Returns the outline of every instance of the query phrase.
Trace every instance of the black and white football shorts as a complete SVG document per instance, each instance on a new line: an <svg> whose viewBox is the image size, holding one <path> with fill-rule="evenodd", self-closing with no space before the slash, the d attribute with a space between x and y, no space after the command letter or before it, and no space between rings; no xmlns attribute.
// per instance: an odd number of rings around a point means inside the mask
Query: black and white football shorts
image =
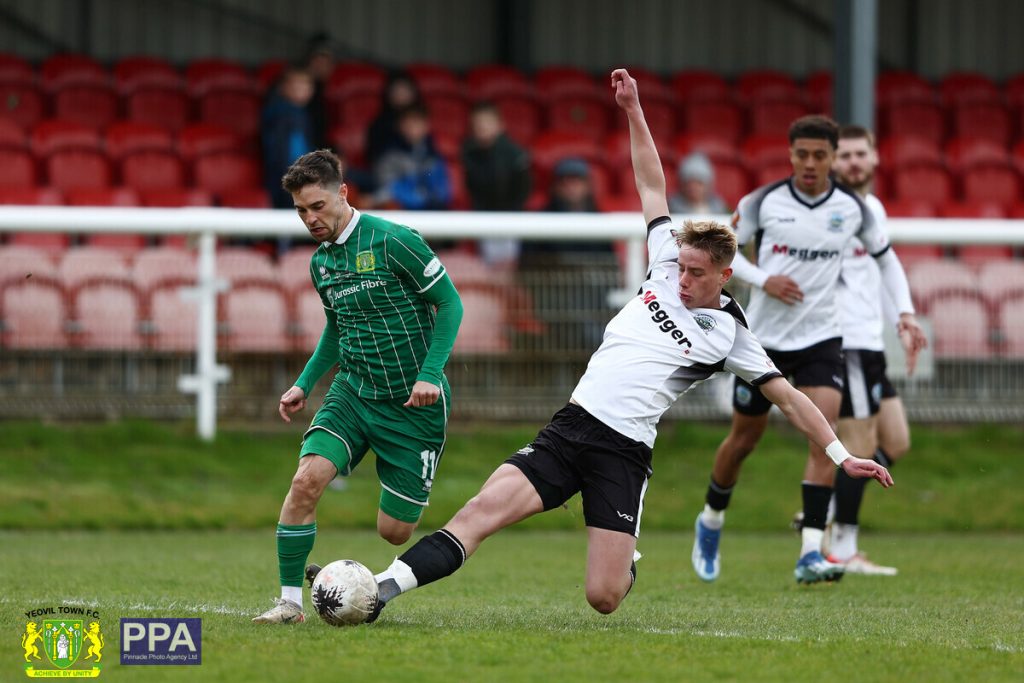
<svg viewBox="0 0 1024 683"><path fill-rule="evenodd" d="M897 397L897 393L887 376L885 355L881 351L846 349L844 353L845 359L845 382L840 418L865 419L878 414L882 399Z"/></svg>
<svg viewBox="0 0 1024 683"><path fill-rule="evenodd" d="M844 384L844 373L842 339L837 337L823 341L806 348L793 351L781 351L766 349L766 353L771 359L779 372L797 387L809 387L826 386L842 391ZM765 415L773 404L755 387L737 377L734 384L733 406L735 411L745 415L754 416Z"/></svg>
<svg viewBox="0 0 1024 683"><path fill-rule="evenodd" d="M570 403L557 412L532 442L505 461L521 470L537 491L546 511L561 506L577 492L581 493L586 526L638 535L643 508L643 500L652 471L652 451L646 444L626 437L598 420L580 406Z"/></svg>

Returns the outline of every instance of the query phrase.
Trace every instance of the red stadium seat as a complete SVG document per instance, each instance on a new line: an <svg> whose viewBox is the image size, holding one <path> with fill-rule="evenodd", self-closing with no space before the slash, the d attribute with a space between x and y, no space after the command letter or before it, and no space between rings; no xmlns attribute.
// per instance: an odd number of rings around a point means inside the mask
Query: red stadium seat
<svg viewBox="0 0 1024 683"><path fill-rule="evenodd" d="M196 207L205 207L212 206L214 202L212 195L207 191L195 188L182 188L143 190L139 192L143 206L168 208L185 207L191 206Z"/></svg>
<svg viewBox="0 0 1024 683"><path fill-rule="evenodd" d="M379 96L384 87L387 77L387 72L378 65L360 62L344 62L336 65L327 84L325 96L328 100L341 100L353 97L367 97L373 100L379 100Z"/></svg>
<svg viewBox="0 0 1024 683"><path fill-rule="evenodd" d="M239 188L223 191L220 195L220 206L224 207L239 208L262 209L272 208L272 204L269 196L266 190L260 187L253 187L251 188Z"/></svg>
<svg viewBox="0 0 1024 683"><path fill-rule="evenodd" d="M85 246L105 249L116 252L128 259L132 258L147 246L146 237L140 234L108 233L91 233L85 237Z"/></svg>
<svg viewBox="0 0 1024 683"><path fill-rule="evenodd" d="M112 187L110 188L93 188L71 189L67 191L65 198L67 206L87 206L130 207L141 206L139 195L131 188L125 187Z"/></svg>
<svg viewBox="0 0 1024 683"><path fill-rule="evenodd" d="M0 183L0 205L50 206L64 205L63 195L58 191L48 187L26 186L5 186ZM2 177L3 154L0 150L0 177Z"/></svg>
<svg viewBox="0 0 1024 683"><path fill-rule="evenodd" d="M1004 355L1015 358L1024 358L1024 297L1016 297L1002 302L998 310L998 324L1003 340L1002 351Z"/></svg>
<svg viewBox="0 0 1024 683"><path fill-rule="evenodd" d="M72 189L103 188L111 186L112 174L110 164L104 155L96 151L81 149L69 149L51 154L45 161L46 175L50 185L64 192Z"/></svg>
<svg viewBox="0 0 1024 683"><path fill-rule="evenodd" d="M44 117L45 104L44 99L36 86L30 83L10 82L0 82L0 117L7 118L14 121L23 129L29 129Z"/></svg>
<svg viewBox="0 0 1024 683"><path fill-rule="evenodd" d="M508 301L496 290L489 288L467 287L459 290L464 311L460 331L453 348L453 355L473 354L498 354L507 352L510 347L508 339L509 323Z"/></svg>
<svg viewBox="0 0 1024 683"><path fill-rule="evenodd" d="M979 271L988 265L1003 262L1009 262L1013 257L1013 248L1007 245L964 245L957 248L957 260L967 266ZM979 277L979 286L982 296L988 298L989 294L982 285L981 279Z"/></svg>
<svg viewBox="0 0 1024 683"><path fill-rule="evenodd" d="M918 263L936 261L942 259L944 254L941 246L932 244L895 244L893 248L905 270L909 273ZM931 217L935 216L934 209L930 215L906 215L903 217ZM894 216L888 203L886 207L890 216Z"/></svg>
<svg viewBox="0 0 1024 683"><path fill-rule="evenodd" d="M609 128L609 114L607 106L607 99L602 99L585 95L560 95L552 98L548 107L549 130L576 132L587 136L599 142L603 140Z"/></svg>
<svg viewBox="0 0 1024 683"><path fill-rule="evenodd" d="M150 150L136 152L125 156L120 165L121 178L124 184L136 190L163 189L170 189L185 186L185 169L183 163L175 153L167 151Z"/></svg>
<svg viewBox="0 0 1024 683"><path fill-rule="evenodd" d="M270 259L266 254L256 250L244 247L226 247L218 250L216 257L216 269L218 278L225 279L235 287L249 283L266 284L271 285L276 284L276 271Z"/></svg>
<svg viewBox="0 0 1024 683"><path fill-rule="evenodd" d="M229 290L224 297L225 347L230 352L280 352L289 350L291 345L288 334L289 319L284 295L275 285L251 284Z"/></svg>
<svg viewBox="0 0 1024 683"><path fill-rule="evenodd" d="M365 151L367 139L367 134L365 129L349 126L339 125L332 127L328 134L328 139L332 148L341 155L348 165L361 166L365 160Z"/></svg>
<svg viewBox="0 0 1024 683"><path fill-rule="evenodd" d="M675 73L670 79L670 85L681 103L691 102L701 100L728 101L732 100L732 89L728 82L717 72L702 70L686 70Z"/></svg>
<svg viewBox="0 0 1024 683"><path fill-rule="evenodd" d="M65 325L67 318L64 294L56 284L39 279L20 282L4 288L0 294L0 318L3 322L1 339L5 348L58 349L66 347Z"/></svg>
<svg viewBox="0 0 1024 683"><path fill-rule="evenodd" d="M879 147L880 159L883 166L895 169L905 165L918 163L937 164L943 164L943 156L941 148L933 139L916 135L897 135L888 137L881 141Z"/></svg>
<svg viewBox="0 0 1024 683"><path fill-rule="evenodd" d="M639 197L635 192L631 194L607 195L597 197L597 201L598 207L601 212L637 212L642 211L642 205Z"/></svg>
<svg viewBox="0 0 1024 683"><path fill-rule="evenodd" d="M96 129L77 122L57 120L46 120L38 123L32 130L30 138L30 146L34 153L40 157L49 155L55 152L67 150L89 150L98 151L102 148L101 139Z"/></svg>
<svg viewBox="0 0 1024 683"><path fill-rule="evenodd" d="M84 285L74 298L75 333L73 337L76 347L91 349L132 350L142 347L140 332L140 307L138 297L130 282L115 283L103 282Z"/></svg>
<svg viewBox="0 0 1024 683"><path fill-rule="evenodd" d="M783 162L778 162L767 164L752 172L755 188L785 180L791 177L793 172L792 165L788 162Z"/></svg>
<svg viewBox="0 0 1024 683"><path fill-rule="evenodd" d="M504 65L490 64L475 67L469 70L466 75L467 88L471 97L478 99L492 99L503 96L522 97L532 99L535 95L534 89L528 78L519 70L514 67Z"/></svg>
<svg viewBox="0 0 1024 683"><path fill-rule="evenodd" d="M152 345L155 350L164 351L194 351L197 343L197 302L193 299L187 299L181 296L179 285L169 285L155 289L151 294L149 301L149 316L153 331Z"/></svg>
<svg viewBox="0 0 1024 683"><path fill-rule="evenodd" d="M934 300L941 295L979 296L979 290L976 276L966 265L950 259L941 259L916 263L909 271L907 275L913 297L919 308L926 313L930 312Z"/></svg>
<svg viewBox="0 0 1024 683"><path fill-rule="evenodd" d="M40 280L56 280L57 270L49 255L42 249L19 245L0 245L0 288L12 283L18 283L33 278Z"/></svg>
<svg viewBox="0 0 1024 683"><path fill-rule="evenodd" d="M694 152L701 152L714 162L722 161L732 163L740 161L739 151L735 142L727 138L714 134L705 134L683 133L675 137L673 144L673 149L677 158L682 158Z"/></svg>
<svg viewBox="0 0 1024 683"><path fill-rule="evenodd" d="M130 272L124 257L116 251L98 247L76 247L65 252L57 268L57 278L66 291L72 295L87 282L104 282L131 283Z"/></svg>
<svg viewBox="0 0 1024 683"><path fill-rule="evenodd" d="M366 130L380 111L381 102L378 96L368 94L345 97L339 100L328 100L331 112L331 120L344 125Z"/></svg>
<svg viewBox="0 0 1024 683"><path fill-rule="evenodd" d="M326 325L326 317L321 299L315 291L310 288L297 291L294 300L294 315L296 327L296 331L295 350L310 353L315 349ZM307 275L305 283L309 284L309 279Z"/></svg>
<svg viewBox="0 0 1024 683"><path fill-rule="evenodd" d="M737 105L728 102L718 101L702 101L684 100L681 105L680 132L694 134L713 134L732 141L738 141L744 132L743 113Z"/></svg>
<svg viewBox="0 0 1024 683"><path fill-rule="evenodd" d="M607 97L606 89L599 86L597 80L587 71L575 66L544 66L534 73L534 82L540 96L546 99L552 99L572 95Z"/></svg>
<svg viewBox="0 0 1024 683"><path fill-rule="evenodd" d="M736 90L743 101L750 103L752 107L758 103L770 100L782 100L802 103L803 95L795 80L788 74L773 70L754 70L743 73L736 81Z"/></svg>
<svg viewBox="0 0 1024 683"><path fill-rule="evenodd" d="M156 151L171 152L174 148L173 138L169 130L155 125L134 121L119 121L107 128L105 136L105 147L108 155L115 160L119 160L128 154L143 151Z"/></svg>
<svg viewBox="0 0 1024 683"><path fill-rule="evenodd" d="M917 135L929 138L937 143L941 143L945 136L945 119L943 110L936 104L921 102L895 103L881 110L880 126L885 136L908 135Z"/></svg>
<svg viewBox="0 0 1024 683"><path fill-rule="evenodd" d="M289 296L299 293L306 289L312 290L310 274L310 261L317 247L307 246L292 248L280 257L277 266L277 281Z"/></svg>
<svg viewBox="0 0 1024 683"><path fill-rule="evenodd" d="M741 198L754 189L751 185L748 173L741 165L726 162L714 161L715 179L714 187L716 192L725 202L728 207L736 207Z"/></svg>
<svg viewBox="0 0 1024 683"><path fill-rule="evenodd" d="M110 76L101 64L91 57L79 54L58 54L45 59L40 68L40 80L46 89L53 91L71 84L97 84L106 85L111 83Z"/></svg>
<svg viewBox="0 0 1024 683"><path fill-rule="evenodd" d="M441 94L463 96L463 85L458 75L448 67L439 64L425 63L413 63L405 66L405 70L415 81L422 95L426 96Z"/></svg>
<svg viewBox="0 0 1024 683"><path fill-rule="evenodd" d="M1024 262L1005 258L993 259L989 258L975 265L980 266L979 287L982 295L994 306L1008 297L1024 295ZM1003 245L991 245L986 248L993 248L1000 249Z"/></svg>
<svg viewBox="0 0 1024 683"><path fill-rule="evenodd" d="M916 164L898 169L894 174L893 184L896 197L903 200L914 199L927 201L937 205L945 204L953 198L952 181L944 168L938 165Z"/></svg>
<svg viewBox="0 0 1024 683"><path fill-rule="evenodd" d="M749 137L743 142L740 152L740 159L748 169L755 172L767 166L779 166L785 163L789 168L790 148L787 135L758 135Z"/></svg>
<svg viewBox="0 0 1024 683"><path fill-rule="evenodd" d="M965 200L969 202L993 203L1007 209L1020 198L1022 189L1020 178L1015 170L1007 165L985 165L972 167L963 174L962 179Z"/></svg>
<svg viewBox="0 0 1024 683"><path fill-rule="evenodd" d="M916 73L905 71L888 71L880 73L876 81L876 102L879 107L888 107L892 105L913 102L931 104L936 104L938 99L934 87L926 80Z"/></svg>
<svg viewBox="0 0 1024 683"><path fill-rule="evenodd" d="M43 251L55 259L60 257L70 244L70 237L66 234L59 233L25 232L11 233L8 238L8 246L27 247Z"/></svg>
<svg viewBox="0 0 1024 683"><path fill-rule="evenodd" d="M948 142L945 149L947 166L954 172L962 172L979 165L1007 165L1009 161L1009 156L1005 147L991 140L983 138L954 138Z"/></svg>
<svg viewBox="0 0 1024 683"><path fill-rule="evenodd" d="M126 97L126 115L128 119L135 121L159 126L174 131L182 130L190 119L190 105L188 99L182 91L175 88L147 86L136 90Z"/></svg>
<svg viewBox="0 0 1024 683"><path fill-rule="evenodd" d="M591 163L603 164L605 159L604 148L589 137L565 131L550 131L542 134L533 140L530 147L533 163L543 169L550 170L559 160L569 157L581 158Z"/></svg>
<svg viewBox="0 0 1024 683"><path fill-rule="evenodd" d="M965 201L963 202L951 202L942 206L940 210L941 217L948 218L972 218L1001 219L1006 217L1007 213L1005 207L1001 204L988 201Z"/></svg>
<svg viewBox="0 0 1024 683"><path fill-rule="evenodd" d="M830 115L832 110L833 90L833 74L829 71L818 71L809 75L804 82L804 90L808 99L808 103L812 111Z"/></svg>
<svg viewBox="0 0 1024 683"><path fill-rule="evenodd" d="M938 359L953 358L983 359L992 356L990 337L991 333L989 315L983 302L977 297L953 294L942 296L934 301L928 316L932 324L935 343L935 354Z"/></svg>
<svg viewBox="0 0 1024 683"><path fill-rule="evenodd" d="M671 98L649 98L645 97L643 106L645 117L653 137L660 148L664 147L667 152L671 150L670 144L676 132L676 117L679 105ZM628 120L624 113L616 108L611 110L616 126L623 130L628 130Z"/></svg>
<svg viewBox="0 0 1024 683"><path fill-rule="evenodd" d="M780 99L758 101L751 104L749 114L751 135L777 135L788 139L788 130L794 120L809 113L808 109L801 101Z"/></svg>
<svg viewBox="0 0 1024 683"><path fill-rule="evenodd" d="M6 149L0 148L0 187L12 187L21 188L30 187L36 184L36 168L33 158L27 151L14 149Z"/></svg>
<svg viewBox="0 0 1024 683"><path fill-rule="evenodd" d="M82 84L62 87L54 96L54 116L58 119L73 121L95 128L104 128L118 118L118 100L114 88L108 85Z"/></svg>
<svg viewBox="0 0 1024 683"><path fill-rule="evenodd" d="M533 97L509 94L503 94L494 96L495 105L501 113L508 135L521 145L528 145L540 132L542 128L542 122L541 109Z"/></svg>
<svg viewBox="0 0 1024 683"><path fill-rule="evenodd" d="M265 93L273 86L274 86L288 66L288 60L274 59L262 63L257 70L256 78L261 90Z"/></svg>
<svg viewBox="0 0 1024 683"><path fill-rule="evenodd" d="M22 83L31 84L36 82L36 76L32 64L21 57L10 53L0 53L0 82L9 83Z"/></svg>
<svg viewBox="0 0 1024 683"><path fill-rule="evenodd" d="M939 91L940 99L945 106L954 107L970 103L980 103L1002 105L1003 99L998 87L990 78L979 73L961 72L955 72L946 75L939 84Z"/></svg>
<svg viewBox="0 0 1024 683"><path fill-rule="evenodd" d="M259 131L260 123L260 97L251 91L219 89L211 91L199 98L199 119L204 122L228 127L244 138L255 138Z"/></svg>
<svg viewBox="0 0 1024 683"><path fill-rule="evenodd" d="M1001 104L975 102L958 106L953 112L953 119L952 134L956 136L988 138L998 144L1005 146L1009 143L1013 132L1013 128L1010 112Z"/></svg>
<svg viewBox="0 0 1024 683"><path fill-rule="evenodd" d="M206 154L194 161L193 176L195 185L216 195L228 190L261 186L261 167L257 160L248 155L228 152Z"/></svg>
<svg viewBox="0 0 1024 683"><path fill-rule="evenodd" d="M196 281L197 267L195 253L172 247L155 247L142 250L135 257L131 271L131 278L140 292L145 294L157 288L177 284L190 284Z"/></svg>
<svg viewBox="0 0 1024 683"><path fill-rule="evenodd" d="M240 63L222 59L204 59L191 62L186 69L185 75L187 91L194 97L198 98L215 91L222 90L238 91L256 94L260 90L258 82Z"/></svg>
<svg viewBox="0 0 1024 683"><path fill-rule="evenodd" d="M230 128L215 124L207 123L197 123L188 126L181 130L178 136L178 150L183 158L190 161L207 154L222 152L237 152L241 145L241 140Z"/></svg>
<svg viewBox="0 0 1024 683"><path fill-rule="evenodd" d="M442 130L435 130L432 134L434 145L438 153L448 162L453 162L458 166L462 139L463 140L462 136L454 134L449 130L440 129Z"/></svg>
<svg viewBox="0 0 1024 683"><path fill-rule="evenodd" d="M175 67L165 60L150 56L140 56L121 59L114 67L114 76L117 88L122 94L129 94L141 88L148 87L154 87L180 90L184 89L184 79Z"/></svg>
<svg viewBox="0 0 1024 683"><path fill-rule="evenodd" d="M454 91L423 95L428 110L432 129L436 132L452 136L460 140L465 136L468 124L469 108L464 98Z"/></svg>
<svg viewBox="0 0 1024 683"><path fill-rule="evenodd" d="M1023 139L1015 145L1011 150L1011 162L1018 171L1024 174L1024 139Z"/></svg>

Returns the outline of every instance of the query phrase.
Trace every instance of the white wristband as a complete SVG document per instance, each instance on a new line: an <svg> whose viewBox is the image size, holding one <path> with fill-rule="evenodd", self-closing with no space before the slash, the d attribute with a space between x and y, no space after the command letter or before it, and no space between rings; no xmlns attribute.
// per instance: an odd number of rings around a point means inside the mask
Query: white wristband
<svg viewBox="0 0 1024 683"><path fill-rule="evenodd" d="M838 466L839 466L846 460L852 456L838 439L837 439L826 446L825 451L829 458Z"/></svg>

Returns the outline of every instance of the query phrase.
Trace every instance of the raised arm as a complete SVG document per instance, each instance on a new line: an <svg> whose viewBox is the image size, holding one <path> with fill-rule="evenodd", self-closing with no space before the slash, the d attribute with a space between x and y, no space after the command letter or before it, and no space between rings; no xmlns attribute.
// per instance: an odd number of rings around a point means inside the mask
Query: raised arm
<svg viewBox="0 0 1024 683"><path fill-rule="evenodd" d="M615 69L611 75L611 84L614 89L616 103L625 113L629 122L631 156L636 185L641 202L645 223L650 224L654 219L669 215L664 172L660 158L640 105L636 80L630 76L625 69Z"/></svg>
<svg viewBox="0 0 1024 683"><path fill-rule="evenodd" d="M825 449L827 455L850 476L857 478L870 477L875 479L884 487L890 487L894 481L886 468L873 461L850 455L837 437L826 419L808 397L794 387L782 377L775 377L760 386L763 395L779 407L790 423L817 445Z"/></svg>

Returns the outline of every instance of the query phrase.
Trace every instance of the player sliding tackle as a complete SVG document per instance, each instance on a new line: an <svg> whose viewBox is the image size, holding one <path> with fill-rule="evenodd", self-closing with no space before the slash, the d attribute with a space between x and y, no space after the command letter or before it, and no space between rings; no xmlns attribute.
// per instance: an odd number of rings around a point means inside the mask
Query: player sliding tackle
<svg viewBox="0 0 1024 683"><path fill-rule="evenodd" d="M379 600L371 622L387 602L400 594L448 576L460 568L488 536L527 517L559 506L581 491L588 536L585 597L601 614L614 612L631 588L636 576L634 557L658 421L670 405L690 388L724 369L759 387L799 430L826 449L836 464L853 477L874 477L886 488L893 482L887 470L873 461L851 457L810 400L783 379L746 325L740 307L722 288L730 278L737 243L730 228L714 222L686 223L681 230L673 230L669 217L663 168L640 106L635 80L621 68L611 74L616 102L628 114L633 168L647 226L651 274L639 293L607 326L604 339L568 402L534 440L498 467L481 489L442 529L420 540L378 576Z"/></svg>

